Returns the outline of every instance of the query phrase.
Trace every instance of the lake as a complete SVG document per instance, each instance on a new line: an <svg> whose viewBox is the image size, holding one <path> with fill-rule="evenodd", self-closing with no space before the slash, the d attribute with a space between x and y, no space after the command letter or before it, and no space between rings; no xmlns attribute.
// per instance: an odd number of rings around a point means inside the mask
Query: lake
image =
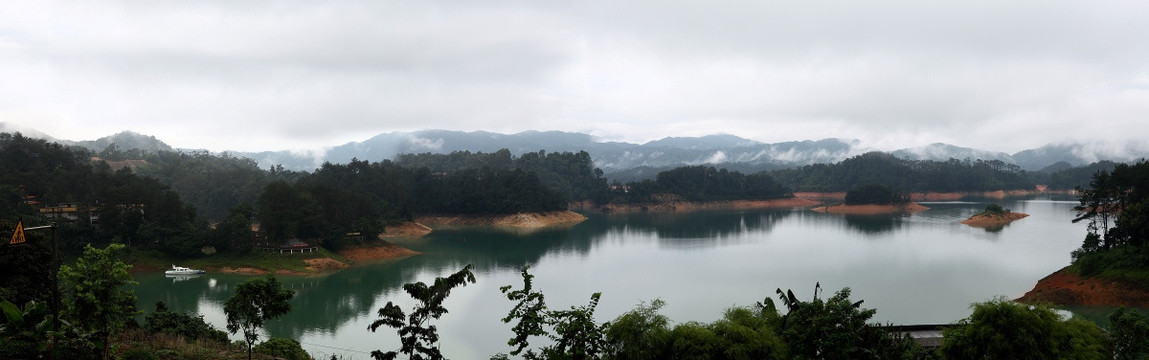
<svg viewBox="0 0 1149 360"><path fill-rule="evenodd" d="M370 359L369 351L397 349L397 335L387 327L373 333L367 330L378 309L393 300L408 312L413 301L400 289L405 282L431 282L473 263L478 283L455 289L444 305L450 312L437 322L445 354L450 358L481 359L512 349L505 344L512 335L510 326L499 321L513 305L497 289L505 284L521 288L520 267L530 264L536 288L545 293L549 308L558 309L585 305L594 291L603 293L595 316L599 322L608 321L640 304L658 298L667 302L662 312L675 322L717 320L728 307L749 305L775 295L775 289L792 289L802 301L812 298L816 282L821 284L824 299L843 287L851 287L853 300L864 300L863 307L877 309L874 321L899 324L952 323L969 315L969 304L999 297L1016 298L1032 288L1039 279L1067 265L1085 234L1085 225L1070 223L1077 202L1072 198L1042 197L992 201L1029 216L994 232L957 224L985 207L989 201L923 202L930 210L910 215L847 216L800 210L715 211L679 214L588 215L591 219L570 229L517 233L486 229L438 230L426 237L396 243L425 253L413 257L359 265L322 277L279 277L285 285L296 290L293 312L268 324L264 336L295 338L316 358ZM189 278L168 278L161 274L137 274L140 309L151 313L155 301L164 300L173 310L200 314L219 329L226 328L222 305L238 283L251 277L227 274L210 274Z"/></svg>

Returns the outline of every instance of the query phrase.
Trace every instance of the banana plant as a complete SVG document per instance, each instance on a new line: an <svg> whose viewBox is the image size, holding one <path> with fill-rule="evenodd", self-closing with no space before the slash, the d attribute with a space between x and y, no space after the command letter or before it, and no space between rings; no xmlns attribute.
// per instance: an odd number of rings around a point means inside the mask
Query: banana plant
<svg viewBox="0 0 1149 360"><path fill-rule="evenodd" d="M52 317L48 314L46 304L30 300L22 309L8 300L0 301L0 309L3 313L5 320L0 326L0 348L9 349L21 349L25 351L33 351L40 353L49 350L52 336Z"/></svg>
<svg viewBox="0 0 1149 360"><path fill-rule="evenodd" d="M0 325L0 349L4 349L8 352L17 352L0 354L4 356L25 357L31 357L40 354L50 353L61 341L69 343L72 347L89 347L101 345L93 340L93 333L83 331L64 320L59 320L58 330L53 330L53 317L48 311L47 303L30 301L22 308L6 300L0 300L0 311L4 318Z"/></svg>

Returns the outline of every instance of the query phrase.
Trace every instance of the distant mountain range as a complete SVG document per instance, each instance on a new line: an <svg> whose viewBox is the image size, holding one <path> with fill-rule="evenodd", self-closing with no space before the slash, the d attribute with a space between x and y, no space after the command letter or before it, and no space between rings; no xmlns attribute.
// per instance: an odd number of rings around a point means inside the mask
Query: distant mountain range
<svg viewBox="0 0 1149 360"><path fill-rule="evenodd" d="M642 144L618 142L598 142L589 134L554 131L529 131L513 134L504 134L481 131L469 132L442 130L383 133L366 140L335 146L322 151L298 151L228 152L232 155L251 158L265 168L277 165L294 170L313 170L324 162L345 163L354 158L373 161L392 159L403 153L447 153L455 151L493 152L506 147L515 155L531 152L587 151L598 166L611 177L625 180L649 177L661 170L684 165L710 164L746 172L837 162L875 149L862 146L858 140L830 139L785 142L769 144L725 134L696 137L670 137ZM1127 162L1149 157L1149 142L1112 144L1053 144L1012 154L962 147L940 143L889 152L898 158L945 161L949 159L996 160L1015 165L1029 171L1038 171L1048 167L1080 166L1103 160ZM0 122L0 132L21 132L26 136L84 147L99 153L112 143L122 149L141 149L147 151L174 151L172 147L154 137L127 131L90 141L71 141L55 139L34 129L17 129Z"/></svg>

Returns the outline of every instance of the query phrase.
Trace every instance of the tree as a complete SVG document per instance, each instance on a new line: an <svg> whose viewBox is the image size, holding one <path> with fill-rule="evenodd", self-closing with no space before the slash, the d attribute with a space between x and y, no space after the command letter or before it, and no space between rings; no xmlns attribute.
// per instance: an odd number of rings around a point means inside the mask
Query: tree
<svg viewBox="0 0 1149 360"><path fill-rule="evenodd" d="M790 310L785 317L780 331L783 339L790 344L792 355L802 358L847 359L865 358L864 353L873 346L867 343L869 333L878 331L866 323L875 314L877 310L860 308L862 301L852 302L849 298L851 292L849 288L844 288L825 301L817 297L819 286L815 286L815 298L808 302L796 302L793 293L788 291L783 297L780 289L777 291Z"/></svg>
<svg viewBox="0 0 1149 360"><path fill-rule="evenodd" d="M1145 250L1149 249L1149 202L1149 173L1149 161L1143 160L1133 165L1121 164L1114 166L1112 173L1100 171L1095 174L1089 189L1081 189L1080 203L1074 222L1088 220L1087 233L1081 247L1073 252L1073 266L1083 275L1097 275L1113 270L1120 272L1127 270L1142 270L1149 261L1149 255Z"/></svg>
<svg viewBox="0 0 1149 360"><path fill-rule="evenodd" d="M136 297L133 291L124 287L135 283L128 272L131 267L118 259L119 252L125 248L122 244L110 244L103 250L87 245L83 254L72 266L61 266L59 278L63 285L63 294L66 316L72 323L87 327L101 338L104 358L109 358L110 339L112 335L133 319L138 312L135 307Z"/></svg>
<svg viewBox="0 0 1149 360"><path fill-rule="evenodd" d="M959 322L958 326L945 330L940 352L946 359L1106 359L1111 358L1108 340L1103 332L1090 322L1076 318L1065 320L1050 308L1043 306L1032 306L1001 299L973 305L973 313L967 318Z"/></svg>
<svg viewBox="0 0 1149 360"><path fill-rule="evenodd" d="M777 314L773 301L767 298L757 306L769 322L776 323L780 337L789 345L790 357L801 359L914 359L931 358L930 354L908 337L889 333L883 329L868 322L877 310L861 308L862 301L850 301L850 288L844 288L828 299L823 300L818 297L821 291L820 284L816 284L814 298L807 302L800 301L790 290L783 293L779 288L776 292L788 310L787 314L779 319L768 314Z"/></svg>
<svg viewBox="0 0 1149 360"><path fill-rule="evenodd" d="M389 301L384 307L378 310L379 319L370 324L368 329L373 332L381 326L395 328L401 340L401 348L397 351L383 352L379 350L372 351L371 356L376 359L395 359L399 352L407 355L412 359L425 359L436 360L444 358L437 345L439 338L436 326L427 324L430 319L438 319L449 311L442 305L453 288L477 282L472 271L473 266L469 264L461 270L445 278L440 277L436 278L433 285L429 286L422 282L408 283L403 286L404 291L419 302L408 316L396 305Z"/></svg>
<svg viewBox="0 0 1149 360"><path fill-rule="evenodd" d="M606 330L610 327L609 323L597 324L594 319L594 312L602 293L592 293L589 305L578 307L571 306L569 310L547 310L543 293L534 291L532 285L533 276L528 271L529 267L523 267L521 271L524 283L523 289L511 291L512 285L499 287L509 300L518 302L502 321L507 324L517 319L518 323L512 328L516 335L507 344L518 347L510 353L517 356L527 347L531 336L546 336L553 341L552 345L541 348L539 355L530 350L524 355L528 358L593 359L598 359L606 350L607 345L605 337ZM553 333L546 331L547 326L553 329Z"/></svg>
<svg viewBox="0 0 1149 360"><path fill-rule="evenodd" d="M237 286L235 294L225 302L224 308L227 318L227 328L230 333L235 333L242 330L248 346L248 358L251 359L253 343L258 340L258 331L266 321L283 315L293 310L290 301L294 294L292 290L282 288L281 284L273 275L265 278L257 278L245 281Z"/></svg>
<svg viewBox="0 0 1149 360"><path fill-rule="evenodd" d="M1110 325L1110 337L1113 343L1114 360L1137 360L1149 358L1149 317L1133 309L1119 308L1109 315Z"/></svg>
<svg viewBox="0 0 1149 360"><path fill-rule="evenodd" d="M155 311L147 315L142 328L150 334L166 333L192 341L202 338L224 343L228 343L227 333L216 329L211 325L205 322L202 315L194 316L184 313L170 312L164 302L160 301L155 304Z"/></svg>
<svg viewBox="0 0 1149 360"><path fill-rule="evenodd" d="M666 303L658 298L648 304L644 303L640 304L634 309L620 316L613 321L605 334L608 349L607 353L613 358L622 360L659 359L667 346L669 319L658 312Z"/></svg>
<svg viewBox="0 0 1149 360"><path fill-rule="evenodd" d="M874 204L879 204L883 205L890 204L899 204L908 202L908 199L903 195L885 186L873 184L869 184L851 190L846 193L845 199L845 203L849 205Z"/></svg>

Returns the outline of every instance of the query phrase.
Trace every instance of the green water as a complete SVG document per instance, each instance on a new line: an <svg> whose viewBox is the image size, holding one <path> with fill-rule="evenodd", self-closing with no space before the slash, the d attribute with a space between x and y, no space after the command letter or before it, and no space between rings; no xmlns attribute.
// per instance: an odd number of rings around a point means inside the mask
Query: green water
<svg viewBox="0 0 1149 360"><path fill-rule="evenodd" d="M519 267L531 264L536 283L553 309L586 304L592 292L604 293L596 314L599 322L610 320L643 301L660 298L668 303L663 312L676 322L715 320L729 306L752 304L774 294L775 288L792 289L800 298L809 299L817 281L829 293L848 286L865 307L877 309L876 321L903 324L950 323L969 315L969 305L999 296L1015 298L1032 288L1036 281L1070 263L1069 253L1079 245L1085 233L1084 224L1071 224L1073 199L1034 198L995 202L1031 216L992 232L957 223L984 208L987 202L922 203L932 209L912 215L876 216L843 216L796 209L665 214L597 215L570 229L518 234L482 229L437 231L421 239L399 242L424 254L403 259L359 265L325 277L280 277L281 282L297 291L293 312L267 325L265 336L298 338L309 352L321 359L337 353L347 359L368 359L370 350L397 348L394 331L368 332L367 327L387 300L409 307L411 302L400 286L409 281L431 281L473 263L478 283L454 290L445 305L451 311L438 321L444 352L453 359L486 358L495 353L509 351L510 327L498 321L512 306L497 289L504 285L521 286ZM151 312L154 301L162 300L175 310L201 314L219 329L225 326L222 304L245 275L210 274L184 279L167 278L161 274L139 274L137 291L141 308Z"/></svg>

